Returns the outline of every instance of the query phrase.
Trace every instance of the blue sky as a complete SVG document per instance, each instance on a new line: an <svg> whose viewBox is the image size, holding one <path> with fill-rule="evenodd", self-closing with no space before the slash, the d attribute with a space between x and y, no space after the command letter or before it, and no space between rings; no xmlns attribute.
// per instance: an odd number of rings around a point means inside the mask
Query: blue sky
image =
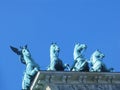
<svg viewBox="0 0 120 90"><path fill-rule="evenodd" d="M17 55L16 55L10 50L9 45L12 45L18 47L27 44L35 61L39 64L42 70L45 70L49 63L49 51L50 43L53 42L57 42L61 49L60 56L64 63L68 63L71 65L73 61L73 50L75 43L80 42L78 43L83 43L87 44L88 47L85 53L85 58L89 59L92 53L97 49L101 50L105 55L106 56L103 61L104 61L108 68L110 67L114 67L116 73L120 71L120 65L119 61L120 42L119 37L120 39L120 1L118 0L62 0L27 0L14 0L16 1L9 0L5 0L0 2L0 57L0 71L1 69L0 76L0 90L20 90L21 88L21 84L22 80L23 72L25 69L25 65L21 64Z"/></svg>

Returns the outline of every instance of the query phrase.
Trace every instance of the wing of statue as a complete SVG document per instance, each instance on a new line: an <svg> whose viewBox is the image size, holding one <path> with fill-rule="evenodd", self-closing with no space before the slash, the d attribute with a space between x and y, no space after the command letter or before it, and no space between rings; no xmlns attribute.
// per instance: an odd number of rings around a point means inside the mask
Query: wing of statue
<svg viewBox="0 0 120 90"><path fill-rule="evenodd" d="M13 53L14 51L17 55L21 55L21 52L16 48L12 46L9 47L12 49Z"/></svg>

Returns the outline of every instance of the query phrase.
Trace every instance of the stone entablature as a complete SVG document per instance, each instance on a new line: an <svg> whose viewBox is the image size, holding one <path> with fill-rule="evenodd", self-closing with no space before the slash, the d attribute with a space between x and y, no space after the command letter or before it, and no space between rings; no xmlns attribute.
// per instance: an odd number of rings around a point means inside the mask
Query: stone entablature
<svg viewBox="0 0 120 90"><path fill-rule="evenodd" d="M58 71L60 72L56 71L39 71L37 74L31 87L31 90L120 90L120 73L112 72L72 72Z"/></svg>

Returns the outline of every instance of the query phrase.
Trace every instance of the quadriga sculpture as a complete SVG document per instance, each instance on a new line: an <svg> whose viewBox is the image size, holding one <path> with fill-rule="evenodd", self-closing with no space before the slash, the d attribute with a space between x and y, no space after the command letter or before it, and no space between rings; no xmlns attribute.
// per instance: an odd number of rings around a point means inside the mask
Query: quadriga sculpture
<svg viewBox="0 0 120 90"><path fill-rule="evenodd" d="M50 47L50 64L47 70L61 71L63 71L67 68L69 68L69 65L67 64L63 64L62 60L59 58L59 54L60 50L59 46L55 43L52 43Z"/></svg>
<svg viewBox="0 0 120 90"><path fill-rule="evenodd" d="M113 70L113 68L107 69L106 66L102 61L105 56L101 51L97 50L95 51L94 51L90 59L91 65L92 67L90 69L91 72L109 72Z"/></svg>
<svg viewBox="0 0 120 90"><path fill-rule="evenodd" d="M27 46L26 44L23 48L22 46L20 50L12 46L9 47L12 49L13 53L14 52L21 57L20 58L20 59L22 63L26 65L26 70L25 70L23 79L22 84L22 90L29 90L30 86L32 82L32 81L39 70L40 70L38 64L36 64L31 56L31 54L27 47Z"/></svg>
<svg viewBox="0 0 120 90"><path fill-rule="evenodd" d="M74 48L74 52L73 55L74 59L74 63L71 69L71 71L89 71L89 66L87 60L84 58L83 53L86 49L87 47L87 45L83 44L81 44L77 43Z"/></svg>

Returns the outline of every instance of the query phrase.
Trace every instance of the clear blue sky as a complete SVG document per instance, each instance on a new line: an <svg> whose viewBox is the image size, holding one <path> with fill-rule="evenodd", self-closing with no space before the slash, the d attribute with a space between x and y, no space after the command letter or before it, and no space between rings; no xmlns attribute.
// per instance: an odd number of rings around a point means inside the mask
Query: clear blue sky
<svg viewBox="0 0 120 90"><path fill-rule="evenodd" d="M115 71L118 72L120 71L120 35L120 0L14 0L16 1L8 0L1 0L0 3L0 90L20 90L21 88L21 84L22 80L23 72L25 69L25 65L21 64L21 63L17 55L16 55L10 50L9 45L12 45L18 47L22 45L28 44L29 47L33 58L40 66L42 70L45 70L49 63L49 47L51 42L57 42L61 49L60 56L60 58L64 61L62 62L68 63L71 65L73 61L73 52L74 44L78 42L87 44L88 48L85 54L85 58L89 59L94 50L99 49L103 52L106 56L103 61L105 62L108 68L110 67L114 67Z"/></svg>

